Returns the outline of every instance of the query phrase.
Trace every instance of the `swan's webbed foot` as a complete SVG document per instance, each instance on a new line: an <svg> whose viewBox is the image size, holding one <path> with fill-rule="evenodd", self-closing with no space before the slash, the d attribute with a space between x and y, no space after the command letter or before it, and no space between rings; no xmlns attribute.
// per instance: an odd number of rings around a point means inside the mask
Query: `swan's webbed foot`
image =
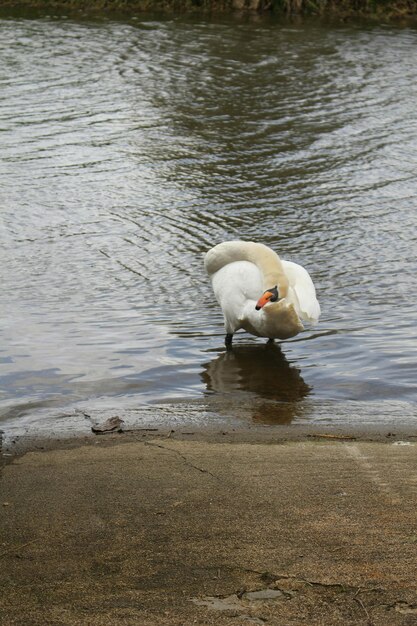
<svg viewBox="0 0 417 626"><path fill-rule="evenodd" d="M231 350L232 347L233 333L227 333L225 337L225 342L226 350Z"/></svg>
<svg viewBox="0 0 417 626"><path fill-rule="evenodd" d="M269 338L266 343L268 344L266 345L271 345L275 343L275 339L273 338Z"/></svg>

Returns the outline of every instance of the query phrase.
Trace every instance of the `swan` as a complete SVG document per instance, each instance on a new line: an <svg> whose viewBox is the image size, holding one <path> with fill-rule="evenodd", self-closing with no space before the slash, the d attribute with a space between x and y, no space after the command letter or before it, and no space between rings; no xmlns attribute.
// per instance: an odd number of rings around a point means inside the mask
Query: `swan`
<svg viewBox="0 0 417 626"><path fill-rule="evenodd" d="M225 343L227 348L231 347L234 333L241 328L258 337L285 339L295 336L304 329L302 322L317 323L320 313L320 307L312 280L305 268L293 262L282 260L272 249L261 243L237 240L220 243L209 250L204 257L205 269L211 280L214 294L223 312L226 334Z"/></svg>

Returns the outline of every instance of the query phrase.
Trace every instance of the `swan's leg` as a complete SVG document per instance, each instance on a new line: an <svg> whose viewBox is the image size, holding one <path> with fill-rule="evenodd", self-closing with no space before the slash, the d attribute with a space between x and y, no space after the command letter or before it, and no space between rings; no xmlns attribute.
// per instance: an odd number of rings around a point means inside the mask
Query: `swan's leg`
<svg viewBox="0 0 417 626"><path fill-rule="evenodd" d="M275 342L274 338L269 338L267 342L267 344L269 344L270 345L275 343Z"/></svg>
<svg viewBox="0 0 417 626"><path fill-rule="evenodd" d="M233 333L227 333L225 337L225 341L226 349L229 350L232 348Z"/></svg>

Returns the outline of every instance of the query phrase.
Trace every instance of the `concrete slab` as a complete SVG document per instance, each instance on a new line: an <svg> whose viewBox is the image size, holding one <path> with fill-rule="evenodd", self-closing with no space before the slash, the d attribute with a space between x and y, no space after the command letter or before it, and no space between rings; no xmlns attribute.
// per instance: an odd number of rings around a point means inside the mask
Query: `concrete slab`
<svg viewBox="0 0 417 626"><path fill-rule="evenodd" d="M0 608L2 626L69 625L176 625L299 624L395 626L417 624L417 445L412 442L381 443L346 441L298 441L279 444L231 443L158 439L125 443L101 438L95 443L72 448L27 453L2 469L0 488Z"/></svg>

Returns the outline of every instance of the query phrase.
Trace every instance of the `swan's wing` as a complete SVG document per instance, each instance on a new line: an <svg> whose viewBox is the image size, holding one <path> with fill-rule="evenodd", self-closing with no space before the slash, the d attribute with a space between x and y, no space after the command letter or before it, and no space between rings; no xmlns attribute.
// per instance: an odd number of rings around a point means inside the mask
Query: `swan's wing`
<svg viewBox="0 0 417 626"><path fill-rule="evenodd" d="M321 312L319 303L316 297L316 291L312 279L305 268L293 262L282 260L282 264L290 285L289 298L292 302L300 318L313 324L317 323L319 317Z"/></svg>
<svg viewBox="0 0 417 626"><path fill-rule="evenodd" d="M222 309L225 321L226 331L232 333L241 327L241 322L245 307L248 301L253 301L253 309L262 289L262 275L256 265L247 261L240 261L229 263L225 265L211 276L212 283L214 294Z"/></svg>
<svg viewBox="0 0 417 626"><path fill-rule="evenodd" d="M220 305L227 300L242 301L252 300L257 301L263 290L262 277L260 270L254 264L247 261L238 261L226 265L211 276L214 293Z"/></svg>

